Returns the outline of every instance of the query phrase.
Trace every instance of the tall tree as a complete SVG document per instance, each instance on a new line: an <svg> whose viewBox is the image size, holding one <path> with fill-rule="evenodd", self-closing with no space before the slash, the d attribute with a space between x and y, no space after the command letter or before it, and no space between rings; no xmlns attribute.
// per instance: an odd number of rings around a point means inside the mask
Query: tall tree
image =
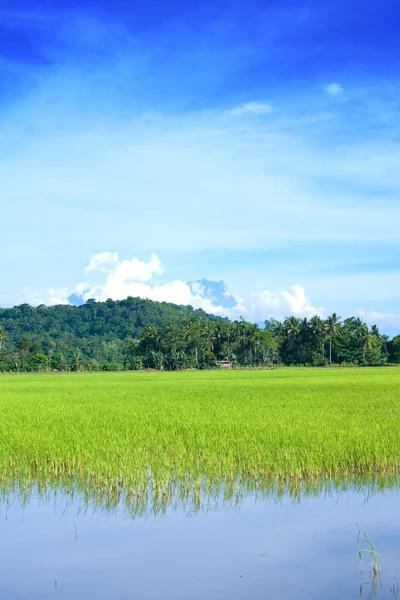
<svg viewBox="0 0 400 600"><path fill-rule="evenodd" d="M0 351L7 340L7 336L4 327L0 326Z"/></svg>
<svg viewBox="0 0 400 600"><path fill-rule="evenodd" d="M183 332L187 340L189 345L194 349L195 362L198 363L198 351L200 339L200 330L199 321L194 318L188 318L183 323Z"/></svg>
<svg viewBox="0 0 400 600"><path fill-rule="evenodd" d="M301 320L293 316L286 318L283 324L283 326L284 332L287 338L291 338L293 339L297 337L300 333L301 329Z"/></svg>
<svg viewBox="0 0 400 600"><path fill-rule="evenodd" d="M325 322L325 328L329 341L329 362L332 366L332 339L337 336L340 331L340 316L339 318L335 312L330 316L328 316Z"/></svg>
<svg viewBox="0 0 400 600"><path fill-rule="evenodd" d="M315 346L320 348L321 354L322 363L324 362L325 354L325 345L326 333L324 323L322 319L319 316L315 315L310 320L308 324L312 339L315 344Z"/></svg>

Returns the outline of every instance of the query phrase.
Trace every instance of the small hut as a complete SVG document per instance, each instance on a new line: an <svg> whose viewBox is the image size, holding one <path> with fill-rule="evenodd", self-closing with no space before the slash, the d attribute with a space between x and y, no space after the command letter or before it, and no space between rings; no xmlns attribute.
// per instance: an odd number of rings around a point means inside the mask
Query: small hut
<svg viewBox="0 0 400 600"><path fill-rule="evenodd" d="M221 361L217 361L217 365L222 368L227 369L231 369L233 366L231 361L227 360L219 360Z"/></svg>

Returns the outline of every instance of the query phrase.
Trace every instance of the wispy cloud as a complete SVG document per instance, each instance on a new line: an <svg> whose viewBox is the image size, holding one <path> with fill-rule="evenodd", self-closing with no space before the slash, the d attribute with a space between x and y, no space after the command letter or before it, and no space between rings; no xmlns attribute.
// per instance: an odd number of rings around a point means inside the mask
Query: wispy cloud
<svg viewBox="0 0 400 600"><path fill-rule="evenodd" d="M369 321L373 320L380 321L395 322L396 324L400 324L400 313L384 313L376 311L367 311L363 309L358 309L357 314L361 317L366 319Z"/></svg>
<svg viewBox="0 0 400 600"><path fill-rule="evenodd" d="M370 325L377 325L382 333L384 333L391 338L400 335L400 313L381 312L374 310L365 310L361 308L356 311L357 315L364 321Z"/></svg>
<svg viewBox="0 0 400 600"><path fill-rule="evenodd" d="M326 84L325 89L326 93L332 96L340 96L343 94L344 90L341 84L333 82L334 83Z"/></svg>
<svg viewBox="0 0 400 600"><path fill-rule="evenodd" d="M256 46L232 35L231 22L194 27L182 20L164 21L142 34L120 22L104 23L86 15L60 18L56 27L46 25L46 35L35 36L38 53L43 60L32 68L23 61L32 57L30 45L19 63L4 60L0 66L19 73L9 79L16 95L8 94L0 116L0 175L3 201L7 209L2 216L2 245L8 250L0 256L0 276L8 284L1 301L11 305L24 284L44 288L50 271L53 288L63 288L65 281L76 281L77 266L104 246L117 249L120 255L93 259L104 271L88 268L87 275L112 272L121 256L173 256L169 267L179 276L181 264L203 257L196 276L221 278L238 264L226 257L240 254L242 271L232 285L247 299L246 310L259 301L251 298L251 290L271 289L269 302L294 311L318 310L319 303L336 308L322 287L334 298L356 298L358 307L365 299L375 300L377 286L361 288L355 276L334 280L324 269L336 255L364 258L366 249L388 260L398 255L400 210L400 147L396 135L400 122L397 106L399 81L382 77L363 79L363 74L333 71L329 64L325 71L309 63L303 79L291 52L285 56L293 77L287 77L276 55L290 47L280 35L299 36L299 29L314 21L314 10L305 23L294 21L283 11L280 24L265 41L265 27L260 25ZM386 313L385 298L399 296L388 273L381 271L379 304L373 305ZM284 252L286 259L278 267L245 259L246 253L269 253L272 257ZM320 302L307 301L290 287L297 281ZM345 102L327 102L327 95L341 99L351 82L351 93ZM316 257L322 263L314 273L314 288L307 281ZM298 260L298 248L308 249L309 260ZM292 303L279 290L295 297ZM283 282L282 273L291 272Z"/></svg>
<svg viewBox="0 0 400 600"><path fill-rule="evenodd" d="M226 114L233 117L245 116L246 115L253 116L257 116L266 114L270 113L274 110L271 105L265 103L252 101L252 102L243 103L229 110L225 111L225 115Z"/></svg>

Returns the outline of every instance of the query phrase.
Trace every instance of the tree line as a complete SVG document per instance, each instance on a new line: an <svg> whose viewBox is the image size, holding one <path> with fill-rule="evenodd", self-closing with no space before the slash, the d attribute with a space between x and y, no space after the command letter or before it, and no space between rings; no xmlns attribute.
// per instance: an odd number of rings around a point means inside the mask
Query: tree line
<svg viewBox="0 0 400 600"><path fill-rule="evenodd" d="M0 310L0 371L26 371L137 370L146 369L169 370L216 368L218 361L227 360L237 367L267 367L285 365L321 366L334 365L384 365L390 363L400 363L400 335L390 341L387 336L381 334L377 326L370 327L359 318L353 317L342 320L335 313L325 319L315 316L309 319L301 319L291 316L282 321L268 320L260 327L241 318L235 321L216 317L189 307L132 298L123 301L89 302L82 306L32 307L28 305Z"/></svg>

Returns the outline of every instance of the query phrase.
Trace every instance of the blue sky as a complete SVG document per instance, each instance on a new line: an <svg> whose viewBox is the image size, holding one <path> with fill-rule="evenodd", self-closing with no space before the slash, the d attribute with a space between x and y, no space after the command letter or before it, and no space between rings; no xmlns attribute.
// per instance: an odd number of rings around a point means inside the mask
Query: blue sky
<svg viewBox="0 0 400 600"><path fill-rule="evenodd" d="M400 192L399 91L400 71L398 31L400 8L397 2L312 2L205 1L192 8L188 1L105 2L3 1L0 6L0 172L2 204L1 305L63 301L72 293L119 296L130 292L214 308L221 304L203 289L194 290L184 283L203 279L225 282L243 316L256 319L289 314L360 314L386 328L400 329L400 263L399 252ZM93 256L96 268L87 268Z"/></svg>

